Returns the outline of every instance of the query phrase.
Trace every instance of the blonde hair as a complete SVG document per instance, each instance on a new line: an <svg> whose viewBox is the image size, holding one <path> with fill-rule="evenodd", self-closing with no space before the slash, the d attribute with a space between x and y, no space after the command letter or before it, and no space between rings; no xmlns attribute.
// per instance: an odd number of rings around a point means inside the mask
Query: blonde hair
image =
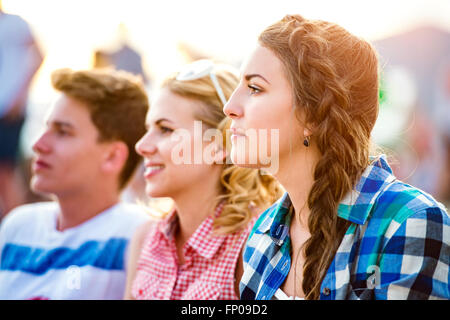
<svg viewBox="0 0 450 320"><path fill-rule="evenodd" d="M229 234L237 231L245 227L255 214L255 209L263 210L268 207L282 195L282 187L271 175L262 174L261 170L237 167L227 158L223 166L220 181L221 190L220 194L215 200L215 206L224 201L223 209L221 215L214 220L213 226L216 234ZM167 88L177 95L199 101L199 109L194 111L194 117L209 127L218 129L222 132L224 149L229 147L228 139L230 139L228 130L231 122L223 112L223 105L209 76L198 79L186 81L176 80L176 74L165 79L162 84L162 88ZM227 100L238 85L239 79L231 67L223 65L215 65L215 74ZM226 150L228 155L230 150Z"/></svg>

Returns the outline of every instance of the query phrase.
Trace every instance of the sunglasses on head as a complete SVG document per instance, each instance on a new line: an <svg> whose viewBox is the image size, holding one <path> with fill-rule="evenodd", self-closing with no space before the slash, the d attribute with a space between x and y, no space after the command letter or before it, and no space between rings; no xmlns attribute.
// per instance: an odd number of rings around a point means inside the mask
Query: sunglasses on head
<svg viewBox="0 0 450 320"><path fill-rule="evenodd" d="M180 81L187 81L199 79L209 75L210 78L221 101L224 106L227 101L224 94L222 89L214 72L214 64L211 60L201 59L203 60L198 60L185 66L177 75L176 79Z"/></svg>

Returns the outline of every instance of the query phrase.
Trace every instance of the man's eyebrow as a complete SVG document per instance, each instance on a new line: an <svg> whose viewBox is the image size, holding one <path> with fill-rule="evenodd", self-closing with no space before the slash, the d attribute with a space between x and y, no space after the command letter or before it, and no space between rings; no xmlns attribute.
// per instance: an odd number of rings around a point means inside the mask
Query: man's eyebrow
<svg viewBox="0 0 450 320"><path fill-rule="evenodd" d="M59 128L74 129L74 127L71 123L62 121L50 121L52 122L47 122L47 126L48 125L54 126Z"/></svg>
<svg viewBox="0 0 450 320"><path fill-rule="evenodd" d="M250 81L252 78L257 77L261 78L263 80L269 84L270 84L270 83L266 78L259 74L248 74L244 76L244 77L246 81Z"/></svg>

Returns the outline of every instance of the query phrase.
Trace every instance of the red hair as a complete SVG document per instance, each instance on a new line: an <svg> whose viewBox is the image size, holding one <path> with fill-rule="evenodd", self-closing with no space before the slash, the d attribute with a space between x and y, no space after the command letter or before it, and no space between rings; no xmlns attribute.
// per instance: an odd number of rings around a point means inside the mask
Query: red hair
<svg viewBox="0 0 450 320"><path fill-rule="evenodd" d="M308 225L311 236L304 244L303 251L305 258L302 287L307 299L318 299L320 295L320 285L350 222L337 217L337 208L340 201L355 185L362 172L369 164L370 135L378 114L378 59L374 48L367 42L351 34L342 27L329 22L307 20L298 15L287 15L281 20L270 26L260 34L259 41L261 45L271 50L282 62L287 78L291 83L296 108L306 115L306 124L314 128L311 143L315 143L321 155L313 173L314 182L309 194L307 202L310 212Z"/></svg>

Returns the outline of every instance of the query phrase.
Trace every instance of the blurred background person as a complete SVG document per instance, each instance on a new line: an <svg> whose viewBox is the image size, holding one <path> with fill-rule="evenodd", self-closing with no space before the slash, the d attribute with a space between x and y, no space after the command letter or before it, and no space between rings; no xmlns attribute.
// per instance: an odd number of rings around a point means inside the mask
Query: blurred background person
<svg viewBox="0 0 450 320"><path fill-rule="evenodd" d="M19 150L19 138L24 121L29 87L33 77L43 61L43 56L36 42L26 21L19 16L6 13L2 11L2 4L0 0L0 219L14 207L24 202L25 189L22 180L18 164Z"/></svg>
<svg viewBox="0 0 450 320"><path fill-rule="evenodd" d="M118 27L117 34L118 39L114 49L111 50L99 49L94 52L94 63L93 61L94 68L112 67L117 70L121 70L129 72L140 77L146 87L150 81L143 68L141 54L135 49L131 45L128 40L128 31L124 23L120 23Z"/></svg>
<svg viewBox="0 0 450 320"><path fill-rule="evenodd" d="M423 24L397 34L375 41L374 45L379 52L382 69L382 97L380 107L380 115L377 121L377 128L381 129L390 126L390 130L378 130L375 134L379 139L378 143L388 148L398 164L393 168L399 178L433 195L448 206L450 202L450 171L448 153L448 140L450 133L450 33L444 29L430 24Z"/></svg>

